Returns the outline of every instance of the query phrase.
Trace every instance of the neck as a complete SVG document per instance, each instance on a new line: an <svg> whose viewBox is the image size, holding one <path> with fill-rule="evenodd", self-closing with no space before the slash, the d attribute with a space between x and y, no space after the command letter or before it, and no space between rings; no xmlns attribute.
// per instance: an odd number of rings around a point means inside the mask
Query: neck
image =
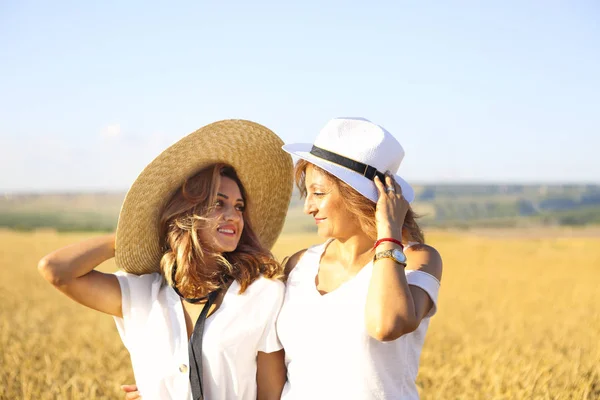
<svg viewBox="0 0 600 400"><path fill-rule="evenodd" d="M361 234L343 238L335 238L335 240L332 244L337 258L344 267L345 269L358 271L364 267L373 256L373 241L366 235Z"/></svg>

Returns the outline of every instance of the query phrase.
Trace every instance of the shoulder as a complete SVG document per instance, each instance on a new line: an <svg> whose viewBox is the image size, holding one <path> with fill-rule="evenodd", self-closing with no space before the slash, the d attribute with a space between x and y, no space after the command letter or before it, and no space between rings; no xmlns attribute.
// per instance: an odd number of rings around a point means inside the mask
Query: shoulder
<svg viewBox="0 0 600 400"><path fill-rule="evenodd" d="M242 294L238 294L247 307L256 311L260 315L266 316L278 312L282 305L285 294L285 285L281 280L268 278L261 275L260 277L247 287L246 291Z"/></svg>
<svg viewBox="0 0 600 400"><path fill-rule="evenodd" d="M440 253L433 247L426 244L416 244L406 249L405 254L407 258L407 269L411 270L420 270L428 273L434 276L441 281L442 276L443 264Z"/></svg>
<svg viewBox="0 0 600 400"><path fill-rule="evenodd" d="M244 293L247 293L251 296L257 296L263 299L268 298L276 299L283 296L285 291L285 284L281 280L268 278L262 275L250 284Z"/></svg>
<svg viewBox="0 0 600 400"><path fill-rule="evenodd" d="M123 271L119 271L114 274L118 279L122 294L123 297L137 298L152 297L156 297L159 291L166 283L161 274L155 273L140 275L131 274Z"/></svg>
<svg viewBox="0 0 600 400"><path fill-rule="evenodd" d="M151 285L158 283L160 284L164 281L162 275L158 273L154 273L139 275L132 274L121 270L118 271L113 274L121 281L133 282L138 284L142 284Z"/></svg>
<svg viewBox="0 0 600 400"><path fill-rule="evenodd" d="M123 320L117 320L117 324L120 333L123 339L124 332L139 329L143 329L147 324L153 309L156 307L164 307L168 305L168 296L164 296L164 290L168 287L162 276L158 273L140 275L136 275L120 271L115 273L121 289L121 305L123 316Z"/></svg>
<svg viewBox="0 0 600 400"><path fill-rule="evenodd" d="M283 265L284 273L284 278L286 281L290 274L304 254L307 250L306 248L295 253L291 256L285 258L282 264Z"/></svg>

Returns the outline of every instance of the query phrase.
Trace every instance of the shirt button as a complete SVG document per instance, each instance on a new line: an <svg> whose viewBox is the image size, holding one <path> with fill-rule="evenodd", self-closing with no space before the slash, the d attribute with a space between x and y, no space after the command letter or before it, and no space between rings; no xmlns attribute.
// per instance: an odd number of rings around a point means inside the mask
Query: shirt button
<svg viewBox="0 0 600 400"><path fill-rule="evenodd" d="M185 364L181 364L179 367L179 371L182 373L186 373L188 369L187 365Z"/></svg>

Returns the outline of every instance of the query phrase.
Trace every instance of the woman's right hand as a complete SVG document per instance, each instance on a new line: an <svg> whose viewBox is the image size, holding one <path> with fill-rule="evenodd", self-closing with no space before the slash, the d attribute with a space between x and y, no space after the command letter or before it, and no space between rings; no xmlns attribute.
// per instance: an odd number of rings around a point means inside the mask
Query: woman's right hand
<svg viewBox="0 0 600 400"><path fill-rule="evenodd" d="M126 400L137 400L142 398L138 390L137 385L133 384L129 385L122 385L121 388L126 394L125 397Z"/></svg>

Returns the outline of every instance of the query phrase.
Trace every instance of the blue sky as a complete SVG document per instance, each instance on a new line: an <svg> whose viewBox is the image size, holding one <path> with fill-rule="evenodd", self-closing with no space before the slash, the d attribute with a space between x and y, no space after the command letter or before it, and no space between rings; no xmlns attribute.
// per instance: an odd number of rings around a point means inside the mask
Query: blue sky
<svg viewBox="0 0 600 400"><path fill-rule="evenodd" d="M411 182L577 182L600 183L600 5L594 1L488 1L484 2L332 1L213 1L167 2L133 1L71 2L4 1L0 7L0 191L126 190L146 164L171 143L207 123L226 118L243 118L260 122L278 133L285 142L311 142L328 119L339 116L363 116L387 128L403 145L407 154L399 172Z"/></svg>

